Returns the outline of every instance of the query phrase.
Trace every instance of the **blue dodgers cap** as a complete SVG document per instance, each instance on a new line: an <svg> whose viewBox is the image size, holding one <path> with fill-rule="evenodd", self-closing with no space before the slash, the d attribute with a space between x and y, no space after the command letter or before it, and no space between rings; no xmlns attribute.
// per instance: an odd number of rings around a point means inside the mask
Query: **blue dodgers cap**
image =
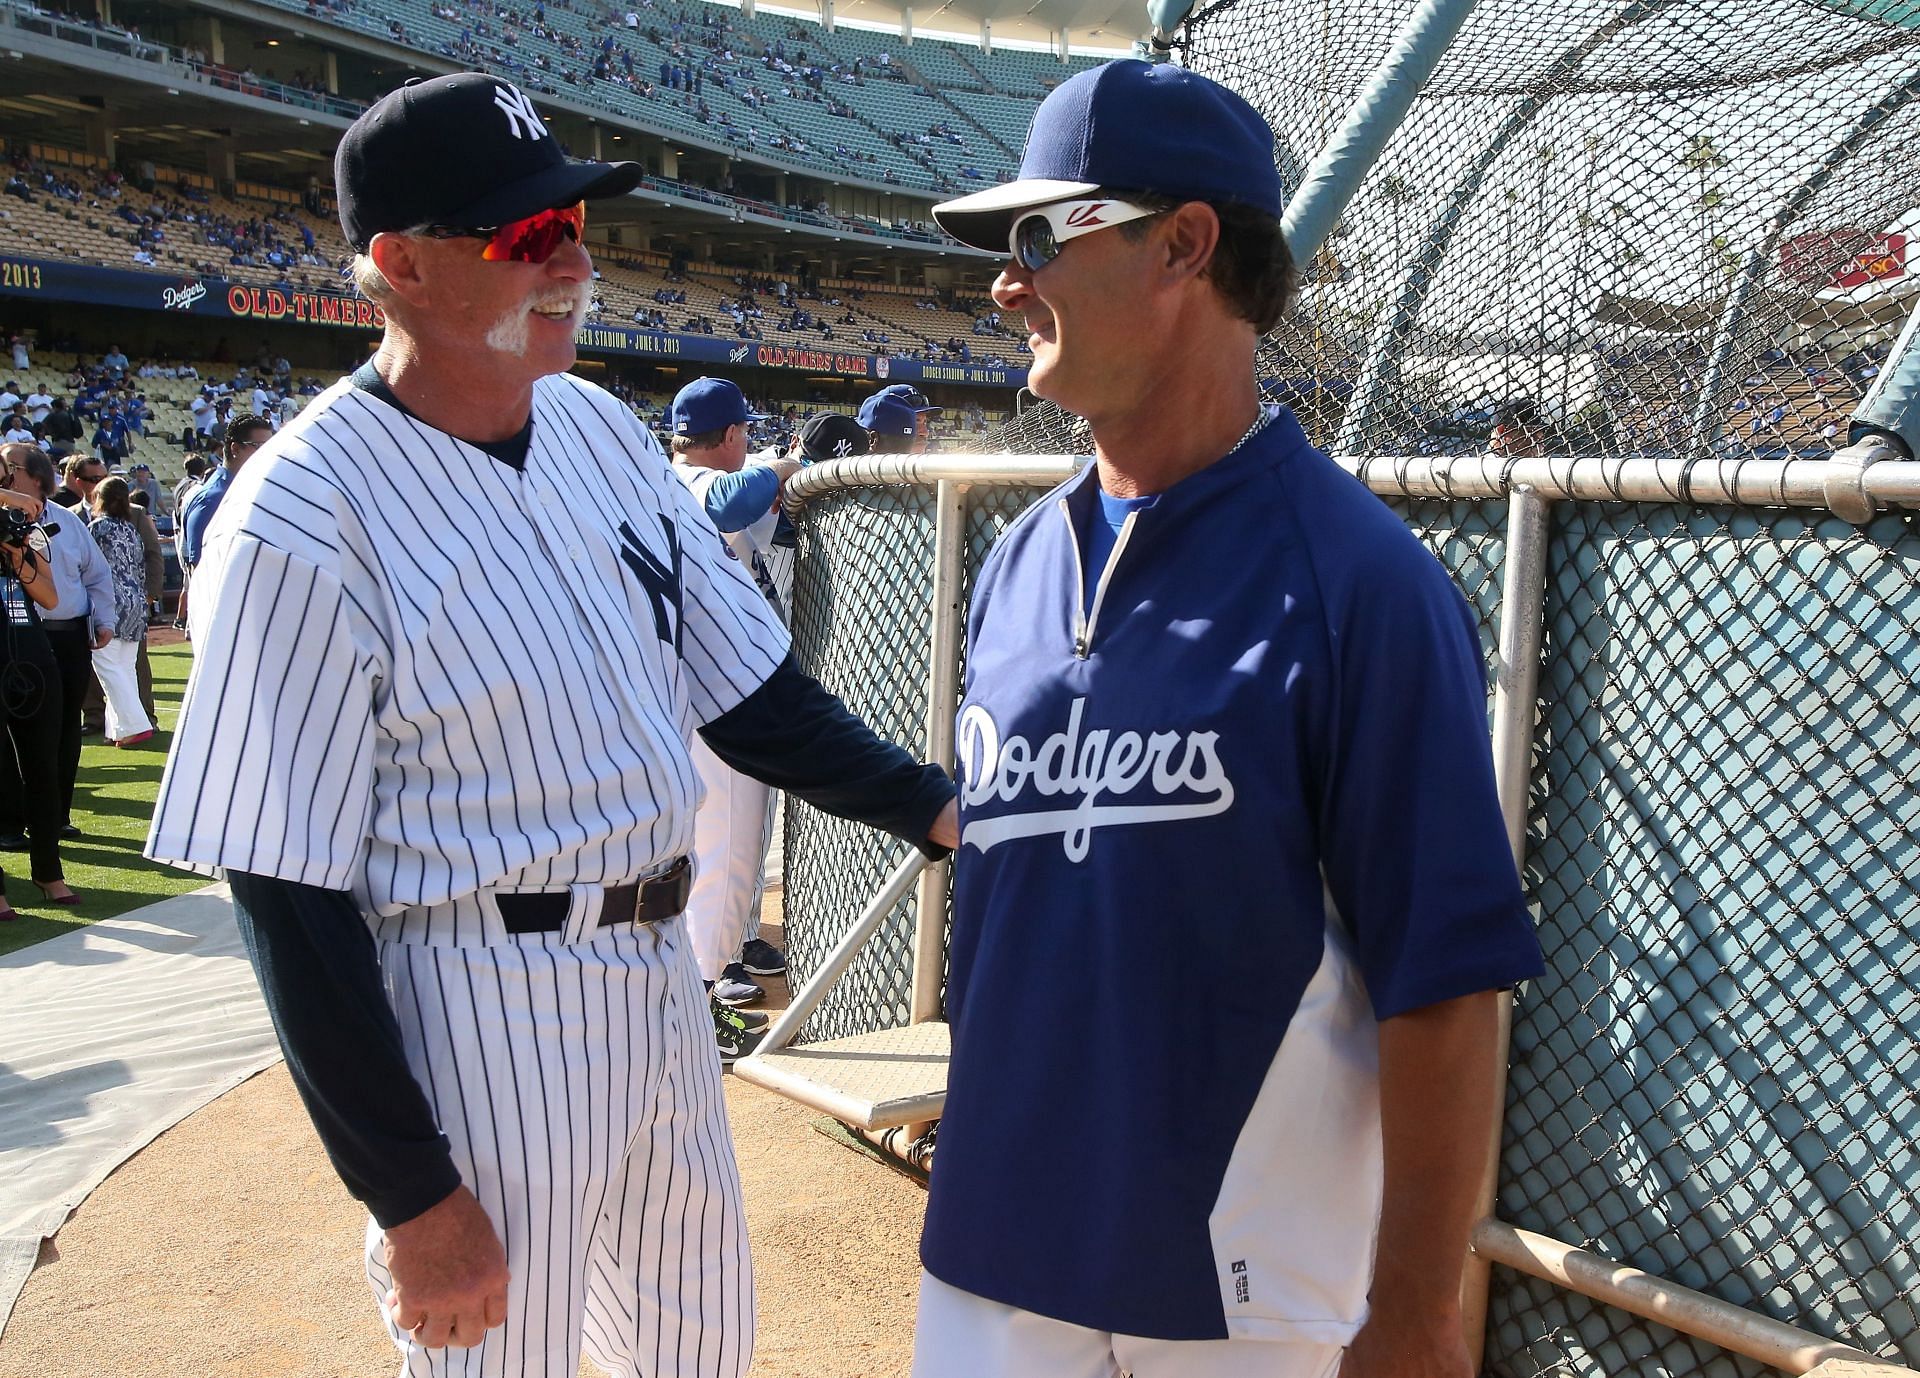
<svg viewBox="0 0 1920 1378"><path fill-rule="evenodd" d="M740 388L729 380L703 376L686 385L674 398L671 409L672 433L676 435L698 435L720 430L730 425L765 419L764 415L751 410Z"/></svg>
<svg viewBox="0 0 1920 1378"><path fill-rule="evenodd" d="M963 244L1005 253L1016 213L1041 205L1088 196L1103 188L1153 193L1178 200L1241 204L1281 217L1285 198L1276 162L1274 132L1257 110L1236 93L1203 76L1180 67L1123 58L1080 72L1060 85L1041 103L1033 119L1017 181L934 206L935 221Z"/></svg>
<svg viewBox="0 0 1920 1378"><path fill-rule="evenodd" d="M917 412L912 406L883 392L865 399L858 412L859 425L879 435L914 436L917 431Z"/></svg>
<svg viewBox="0 0 1920 1378"><path fill-rule="evenodd" d="M901 402L910 407L917 413L942 412L943 408L930 402L922 391L910 384L902 383L890 385L874 396L888 398Z"/></svg>

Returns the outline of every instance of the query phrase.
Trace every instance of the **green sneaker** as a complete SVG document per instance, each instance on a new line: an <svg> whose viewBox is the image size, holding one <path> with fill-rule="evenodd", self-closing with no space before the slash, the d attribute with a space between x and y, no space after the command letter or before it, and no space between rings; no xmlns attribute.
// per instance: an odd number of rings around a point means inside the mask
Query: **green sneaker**
<svg viewBox="0 0 1920 1378"><path fill-rule="evenodd" d="M710 1005L721 1064L728 1065L751 1052L763 1038L767 1021L764 1015L749 1017L721 1003L710 995Z"/></svg>

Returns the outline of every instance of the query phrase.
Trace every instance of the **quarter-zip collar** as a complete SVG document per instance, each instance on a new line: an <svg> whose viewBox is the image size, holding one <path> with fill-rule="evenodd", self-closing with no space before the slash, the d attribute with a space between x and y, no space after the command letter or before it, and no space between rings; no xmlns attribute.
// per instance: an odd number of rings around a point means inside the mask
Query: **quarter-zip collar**
<svg viewBox="0 0 1920 1378"><path fill-rule="evenodd" d="M1089 464L1059 490L1053 505L1065 527L1073 564L1073 656L1083 661L1093 652L1100 614L1110 587L1130 547L1149 547L1158 534L1198 507L1215 500L1218 495L1309 444L1292 411L1266 404L1267 423L1234 451L1165 490L1150 507L1128 513L1098 577L1091 603L1083 605L1082 592L1086 586L1085 553L1080 534L1084 522L1105 520L1100 513L1090 510L1099 503L1098 464Z"/></svg>

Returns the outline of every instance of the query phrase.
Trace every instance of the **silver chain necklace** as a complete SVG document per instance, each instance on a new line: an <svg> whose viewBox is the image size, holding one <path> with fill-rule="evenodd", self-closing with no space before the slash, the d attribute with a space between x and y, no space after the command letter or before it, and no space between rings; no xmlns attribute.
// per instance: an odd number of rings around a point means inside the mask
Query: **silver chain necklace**
<svg viewBox="0 0 1920 1378"><path fill-rule="evenodd" d="M1268 422L1271 417L1263 404L1255 420L1238 442L1226 453L1228 457L1242 448L1260 432Z"/></svg>

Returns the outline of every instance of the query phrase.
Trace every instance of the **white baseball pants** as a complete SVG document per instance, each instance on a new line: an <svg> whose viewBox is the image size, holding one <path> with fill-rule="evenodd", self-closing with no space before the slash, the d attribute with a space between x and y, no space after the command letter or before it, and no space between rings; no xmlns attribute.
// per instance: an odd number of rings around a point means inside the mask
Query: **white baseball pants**
<svg viewBox="0 0 1920 1378"><path fill-rule="evenodd" d="M754 1295L738 1173L725 1111L711 1016L680 920L599 928L586 940L568 945L558 933L480 948L380 942L380 962L413 1073L430 1100L464 1179L501 1234L511 1273L507 1320L475 1348L424 1349L386 1322L411 1378L577 1378L581 1351L618 1378L742 1378L754 1340ZM379 1305L389 1288L378 1225L368 1222L367 1277Z"/></svg>
<svg viewBox="0 0 1920 1378"><path fill-rule="evenodd" d="M922 1271L915 1338L912 1378L1178 1378L1335 1378L1344 1352L1340 1346L1247 1340L1167 1341L1095 1331L1008 1306L950 1286Z"/></svg>
<svg viewBox="0 0 1920 1378"><path fill-rule="evenodd" d="M694 878L685 916L702 980L717 980L725 966L737 958L743 944L759 935L765 859L770 842L774 810L774 793L764 784L727 767L696 734L691 754L705 791L695 819Z"/></svg>

